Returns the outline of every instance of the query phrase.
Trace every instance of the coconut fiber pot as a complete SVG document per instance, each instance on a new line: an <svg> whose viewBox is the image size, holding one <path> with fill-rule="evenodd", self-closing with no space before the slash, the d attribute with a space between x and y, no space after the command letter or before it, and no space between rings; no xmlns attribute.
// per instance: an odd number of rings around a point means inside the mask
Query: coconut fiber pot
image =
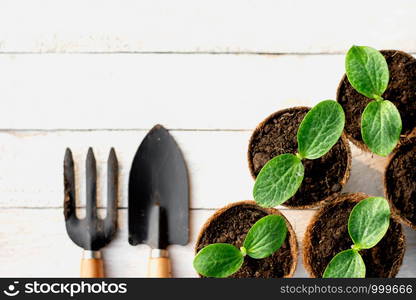
<svg viewBox="0 0 416 300"><path fill-rule="evenodd" d="M242 246L247 233L254 223L264 216L272 214L279 215L285 219L288 231L287 236L285 241L279 250L269 257L264 259L254 259L248 256L244 257L244 262L240 270L230 277L237 278L269 278L292 277L296 269L298 248L296 236L291 225L279 210L271 208L263 208L255 204L255 201L243 201L241 202L233 203L219 210L207 220L200 232L195 247L196 253L209 244L218 243L227 243L232 244L238 248Z"/></svg>
<svg viewBox="0 0 416 300"><path fill-rule="evenodd" d="M293 208L306 208L315 207L324 202L331 201L339 194L349 178L351 166L351 156L350 147L347 139L344 134L342 136L330 151L322 157L314 160L305 159L303 162L305 169L305 174L303 182L296 194L282 205ZM297 151L297 132L301 122L310 109L307 107L296 107L285 109L272 114L257 126L252 135L249 142L248 153L248 162L251 175L255 178L266 163L272 158L281 154L290 153L295 154Z"/></svg>
<svg viewBox="0 0 416 300"><path fill-rule="evenodd" d="M369 197L359 192L354 194L343 194L339 196L337 200L324 206L315 214L307 228L303 242L303 260L305 268L311 277L320 278L331 259L338 253L344 250L350 249L353 243L349 235L347 226L350 213L353 207L360 201ZM391 278L396 276L402 263L405 251L405 237L403 233L401 224L392 216L390 226L384 238L374 247L370 249L360 251L366 266L366 277L370 277Z"/></svg>
<svg viewBox="0 0 416 300"><path fill-rule="evenodd" d="M399 111L403 122L402 137L402 141L415 135L416 133L416 59L410 55L402 51L394 50L380 50L387 62L390 74L390 80L387 88L382 98L389 100L395 104ZM346 118L345 131L348 137L356 146L365 151L370 151L368 147L363 142L361 134L361 116L367 104L373 100L366 97L357 92L351 85L345 74L338 87L337 94L337 100L342 106L344 110Z"/></svg>
<svg viewBox="0 0 416 300"><path fill-rule="evenodd" d="M385 171L384 180L384 185L386 198L391 202L392 209L398 216L403 223L416 230L416 137L403 143L391 156Z"/></svg>

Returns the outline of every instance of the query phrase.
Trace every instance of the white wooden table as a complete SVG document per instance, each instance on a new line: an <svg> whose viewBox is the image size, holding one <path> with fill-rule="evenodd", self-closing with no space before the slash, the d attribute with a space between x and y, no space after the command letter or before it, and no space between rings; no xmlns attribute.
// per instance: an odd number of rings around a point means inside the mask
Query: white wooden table
<svg viewBox="0 0 416 300"><path fill-rule="evenodd" d="M105 163L110 147L115 147L119 158L122 184L120 189L119 228L117 237L104 251L108 277L144 277L148 252L147 246L130 247L127 242L127 177L133 156L144 135L157 122L169 128L183 150L191 174L191 241L187 247L172 246L173 273L177 277L196 277L192 266L193 246L197 232L205 220L218 208L235 201L250 199L253 182L249 174L246 159L246 151L251 130L267 115L281 108L299 105L313 105L323 99L334 98L338 82L344 71L344 53L353 43L369 45L380 49L393 48L416 53L415 18L416 3L412 1L396 1L392 8L391 1L270 1L159 1L152 0L134 1L97 0L45 1L40 2L15 0L0 2L0 97L2 104L0 117L0 276L47 276L53 277L78 276L81 250L70 241L65 231L62 208L63 196L62 162L65 148L72 147L76 161L80 206L84 196L84 159L89 146L93 146L99 163L100 188L99 196L105 199ZM385 160L363 153L353 147L353 166L351 178L344 191L382 195L382 176ZM416 233L405 227L408 244L406 255L399 277L416 277ZM282 209L293 225L300 241L314 210ZM308 276L299 260L296 276Z"/></svg>

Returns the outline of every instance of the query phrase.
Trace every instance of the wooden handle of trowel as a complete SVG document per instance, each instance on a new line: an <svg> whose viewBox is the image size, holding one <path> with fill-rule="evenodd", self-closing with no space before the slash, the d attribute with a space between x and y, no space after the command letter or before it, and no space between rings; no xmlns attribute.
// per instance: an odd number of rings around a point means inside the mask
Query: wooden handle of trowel
<svg viewBox="0 0 416 300"><path fill-rule="evenodd" d="M167 257L150 257L149 259L148 266L148 270L147 274L149 278L170 278L172 277L171 270L170 259Z"/></svg>
<svg viewBox="0 0 416 300"><path fill-rule="evenodd" d="M81 270L80 274L82 278L103 278L104 276L104 268L103 261L101 257L85 257L85 253L84 251L84 256L81 261Z"/></svg>
<svg viewBox="0 0 416 300"><path fill-rule="evenodd" d="M81 277L84 278L103 278L104 276L104 270L103 263L102 259L96 259L92 258L94 259L82 259L81 262Z"/></svg>

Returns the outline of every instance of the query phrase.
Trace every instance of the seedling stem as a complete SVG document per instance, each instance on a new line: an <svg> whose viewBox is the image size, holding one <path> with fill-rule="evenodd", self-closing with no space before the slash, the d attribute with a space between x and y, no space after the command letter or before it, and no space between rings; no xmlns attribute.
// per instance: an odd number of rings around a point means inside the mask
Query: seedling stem
<svg viewBox="0 0 416 300"><path fill-rule="evenodd" d="M240 250L243 256L245 257L247 255L247 251L245 247L240 247Z"/></svg>

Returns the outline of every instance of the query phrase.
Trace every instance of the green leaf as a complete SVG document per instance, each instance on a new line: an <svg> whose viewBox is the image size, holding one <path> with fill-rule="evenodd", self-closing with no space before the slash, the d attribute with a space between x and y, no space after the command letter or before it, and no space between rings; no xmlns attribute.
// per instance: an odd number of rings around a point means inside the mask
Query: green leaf
<svg viewBox="0 0 416 300"><path fill-rule="evenodd" d="M279 249L285 240L287 232L286 222L282 216L276 215L269 215L264 217L259 220L252 226L247 235L244 242L244 247L250 257L257 259L265 258L271 255Z"/></svg>
<svg viewBox="0 0 416 300"><path fill-rule="evenodd" d="M299 188L302 182L304 175L304 167L300 158L292 154L282 154L271 159L262 169L258 175L253 190L253 195L256 202L263 207L271 207L279 205L283 203L293 196Z"/></svg>
<svg viewBox="0 0 416 300"><path fill-rule="evenodd" d="M366 269L365 264L360 254L356 250L350 249L341 252L334 256L324 271L323 278L364 278L366 273Z"/></svg>
<svg viewBox="0 0 416 300"><path fill-rule="evenodd" d="M346 68L346 73L349 81L355 90L367 97L375 99L380 98L387 88L389 80L389 72L387 63L383 55L375 49L364 46L352 46L347 53L345 62Z"/></svg>
<svg viewBox="0 0 416 300"><path fill-rule="evenodd" d="M359 202L353 209L350 214L348 222L348 231L356 247L360 249L368 249L374 247L384 236L389 228L390 216L390 208L387 200L381 197L370 197Z"/></svg>
<svg viewBox="0 0 416 300"><path fill-rule="evenodd" d="M235 246L228 244L218 243L209 245L200 250L194 259L193 264L194 267L197 272L202 275L208 277L224 278L229 276L238 271L243 263L244 259L243 255Z"/></svg>
<svg viewBox="0 0 416 300"><path fill-rule="evenodd" d="M402 123L400 114L395 105L386 99L382 101L374 101L369 103L362 114L361 125L361 131L363 140L370 150L376 154L383 156L386 156L391 153L399 141L402 128Z"/></svg>
<svg viewBox="0 0 416 300"><path fill-rule="evenodd" d="M332 100L325 100L318 104L307 113L300 125L297 135L299 153L302 157L310 159L315 159L320 157L327 153L331 149L341 136L345 122L345 115L341 105L337 102Z"/></svg>

